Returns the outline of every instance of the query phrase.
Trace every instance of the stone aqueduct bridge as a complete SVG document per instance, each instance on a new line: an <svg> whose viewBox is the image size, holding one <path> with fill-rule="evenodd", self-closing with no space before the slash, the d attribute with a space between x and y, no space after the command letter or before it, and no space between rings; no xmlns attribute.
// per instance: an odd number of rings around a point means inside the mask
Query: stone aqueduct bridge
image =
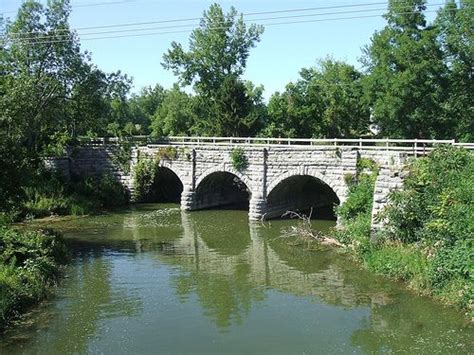
<svg viewBox="0 0 474 355"><path fill-rule="evenodd" d="M342 204L347 197L348 189L345 182L345 176L356 173L357 161L362 158L369 158L376 162L380 168L375 187L373 217L377 214L387 201L387 196L390 191L399 187L402 181L402 169L408 157L425 153L436 144L455 144L451 141L394 140L336 140L230 138L172 137L160 142L149 142L147 137L136 138L130 156L130 164L132 173L139 159L155 159L157 155L161 157L159 164L158 183L162 198L180 201L182 210L197 210L235 205L248 207L250 219L272 218L280 216L287 211L313 208L331 210L334 204ZM126 174L113 164L120 146L114 139L86 141L71 153L68 160L68 171L77 174L98 174L111 170L129 191L133 192L133 173ZM248 163L246 168L239 171L233 166L231 155L236 148L241 149Z"/></svg>

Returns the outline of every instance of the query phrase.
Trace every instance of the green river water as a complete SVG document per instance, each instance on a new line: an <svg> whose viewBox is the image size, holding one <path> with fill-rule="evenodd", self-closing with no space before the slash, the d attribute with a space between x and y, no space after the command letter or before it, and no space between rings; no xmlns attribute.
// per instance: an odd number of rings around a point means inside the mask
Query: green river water
<svg viewBox="0 0 474 355"><path fill-rule="evenodd" d="M459 312L407 291L403 286L366 272L351 260L333 251L309 251L301 246L290 245L288 240L280 237L281 231L295 221L273 221L269 224L249 223L246 211L207 211L184 213L175 205L153 204L107 215L63 220L47 225L62 231L73 252L73 260L66 270L60 286L52 297L30 313L22 323L7 331L0 340L0 353L67 354L73 353L136 354L195 354L200 353L299 354L383 353L436 354L469 354L474 350L474 329ZM315 221L314 227L324 231L333 226L335 222Z"/></svg>

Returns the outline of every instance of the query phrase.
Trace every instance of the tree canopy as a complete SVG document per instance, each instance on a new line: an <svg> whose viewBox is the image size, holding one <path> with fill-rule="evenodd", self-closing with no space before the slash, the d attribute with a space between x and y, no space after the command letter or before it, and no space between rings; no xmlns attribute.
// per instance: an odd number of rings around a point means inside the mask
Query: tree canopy
<svg viewBox="0 0 474 355"><path fill-rule="evenodd" d="M258 42L263 31L263 26L252 25L247 26L235 8L231 8L226 15L218 4L213 4L203 15L199 27L194 30L190 36L189 43L189 49L185 50L181 44L172 41L170 50L163 56L163 66L173 71L178 77L180 83L184 86L192 85L201 105L201 119L205 121L206 133L220 135L247 135L256 133L258 124L258 118L251 114L252 108L252 98L248 95L245 84L240 78L245 69L250 50Z"/></svg>

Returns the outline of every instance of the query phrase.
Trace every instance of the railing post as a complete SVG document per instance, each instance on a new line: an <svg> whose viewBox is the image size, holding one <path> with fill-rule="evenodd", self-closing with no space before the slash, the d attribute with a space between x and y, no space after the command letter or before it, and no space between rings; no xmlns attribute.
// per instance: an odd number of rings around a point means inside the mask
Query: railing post
<svg viewBox="0 0 474 355"><path fill-rule="evenodd" d="M388 150L389 146L389 140L390 139L386 138L386 149L388 152L389 148Z"/></svg>
<svg viewBox="0 0 474 355"><path fill-rule="evenodd" d="M362 148L362 138L359 138L359 147Z"/></svg>
<svg viewBox="0 0 474 355"><path fill-rule="evenodd" d="M337 138L335 138L333 139L334 145L335 146L337 146Z"/></svg>
<svg viewBox="0 0 474 355"><path fill-rule="evenodd" d="M414 155L416 159L418 154L417 151L418 147L417 140L415 137L414 150Z"/></svg>

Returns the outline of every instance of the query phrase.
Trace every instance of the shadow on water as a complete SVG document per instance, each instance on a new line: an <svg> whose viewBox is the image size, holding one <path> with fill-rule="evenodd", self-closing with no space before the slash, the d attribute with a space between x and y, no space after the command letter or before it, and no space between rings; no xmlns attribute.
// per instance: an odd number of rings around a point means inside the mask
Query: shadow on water
<svg viewBox="0 0 474 355"><path fill-rule="evenodd" d="M29 325L20 326L6 333L0 344L0 352L45 352L49 350L60 353L151 351L191 353L237 351L286 353L307 351L338 352L434 352L467 353L474 347L472 326L463 322L459 313L406 291L398 284L370 274L336 251L309 251L297 246L290 246L287 240L280 238L281 230L295 221L280 220L264 225L248 222L246 211L206 211L185 214L175 205L143 205L125 213L79 219L55 226L65 231L67 241L75 253L75 258L55 298L38 310ZM335 224L331 221L314 221L316 227L324 231Z"/></svg>

